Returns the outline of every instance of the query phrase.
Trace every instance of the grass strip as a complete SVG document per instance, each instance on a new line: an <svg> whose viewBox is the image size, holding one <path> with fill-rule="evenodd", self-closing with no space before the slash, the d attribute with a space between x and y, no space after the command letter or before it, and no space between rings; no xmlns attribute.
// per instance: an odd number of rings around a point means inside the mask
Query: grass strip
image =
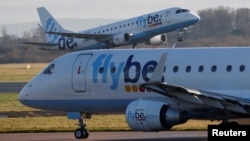
<svg viewBox="0 0 250 141"><path fill-rule="evenodd" d="M46 65L47 67L47 63L34 63L30 64L24 63L20 63L22 64L0 64L0 82L28 82L30 80L42 70L43 70Z"/></svg>

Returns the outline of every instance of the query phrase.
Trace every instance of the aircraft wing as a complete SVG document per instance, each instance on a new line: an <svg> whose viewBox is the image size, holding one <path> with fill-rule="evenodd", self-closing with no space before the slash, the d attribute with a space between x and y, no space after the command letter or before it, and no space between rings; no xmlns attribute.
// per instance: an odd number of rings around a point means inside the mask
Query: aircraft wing
<svg viewBox="0 0 250 141"><path fill-rule="evenodd" d="M112 35L110 34L96 34L82 33L62 32L46 32L44 33L51 34L59 35L63 36L75 38L82 38L88 40L94 39L99 41L103 41L107 40L112 39Z"/></svg>
<svg viewBox="0 0 250 141"><path fill-rule="evenodd" d="M243 99L241 98L218 93L194 89L187 88L182 86L172 85L165 82L161 82L161 80L165 65L167 57L167 53L164 53L161 57L149 81L145 83L141 84L141 87L145 88L162 95L179 99L197 104L201 104L213 107L239 113L248 114L249 114L250 102L250 100Z"/></svg>
<svg viewBox="0 0 250 141"><path fill-rule="evenodd" d="M150 83L145 83L141 85L142 87L150 90L163 95L165 96L174 97L183 100L198 104L202 104L216 108L223 109L234 112L247 114L248 113L246 107L250 107L250 101L236 97L226 95L217 93L199 90L191 89L180 86L177 86L169 84L162 82L148 82Z"/></svg>
<svg viewBox="0 0 250 141"><path fill-rule="evenodd" d="M53 43L39 42L22 42L22 44L27 44L34 45L47 46L54 46L59 45L57 43Z"/></svg>

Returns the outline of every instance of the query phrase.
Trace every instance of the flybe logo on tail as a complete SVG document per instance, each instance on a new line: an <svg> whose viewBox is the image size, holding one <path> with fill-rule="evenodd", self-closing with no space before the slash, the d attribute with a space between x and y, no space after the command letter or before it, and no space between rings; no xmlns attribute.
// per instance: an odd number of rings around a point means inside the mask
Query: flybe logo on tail
<svg viewBox="0 0 250 141"><path fill-rule="evenodd" d="M46 22L45 31L54 31L55 32L60 30L56 28L55 21L51 18L49 18ZM59 35L52 34L48 34L47 36L49 39L47 40L51 43L55 43L55 40L56 42L59 38Z"/></svg>
<svg viewBox="0 0 250 141"><path fill-rule="evenodd" d="M111 54L102 54L92 63L93 71L92 73L93 83L106 83L110 79L111 81L110 89L114 90L118 88L120 78L124 79L122 80L125 84L125 89L127 92L139 90L141 88L139 88L135 85L141 78L145 81L149 81L150 77L150 73L152 74L157 65L157 62L153 60L150 60L143 64L135 60L134 59L134 55L130 55L127 59L126 61L117 62L117 61L112 60L113 55ZM110 78L107 77L111 77L111 80Z"/></svg>
<svg viewBox="0 0 250 141"><path fill-rule="evenodd" d="M50 34L46 35L46 36L49 43L58 43L58 48L61 49L67 49L65 48L73 49L78 46L76 42L75 43L74 38L69 38L54 34ZM59 24L58 26L57 24L54 20L53 18L49 18L46 22L46 24L45 31L58 32L62 32L63 29L62 29Z"/></svg>

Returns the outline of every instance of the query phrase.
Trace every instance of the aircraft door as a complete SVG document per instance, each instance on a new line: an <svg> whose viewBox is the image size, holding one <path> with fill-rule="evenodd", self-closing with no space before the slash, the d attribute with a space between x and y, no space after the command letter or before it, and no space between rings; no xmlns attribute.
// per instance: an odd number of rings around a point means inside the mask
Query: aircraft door
<svg viewBox="0 0 250 141"><path fill-rule="evenodd" d="M170 11L166 11L165 13L166 23L170 23L171 22Z"/></svg>
<svg viewBox="0 0 250 141"><path fill-rule="evenodd" d="M88 63L89 59L91 56L91 54L81 54L83 55L79 55L76 60L74 64L72 75L72 86L74 91L78 93L83 93L87 91L86 86L86 67Z"/></svg>

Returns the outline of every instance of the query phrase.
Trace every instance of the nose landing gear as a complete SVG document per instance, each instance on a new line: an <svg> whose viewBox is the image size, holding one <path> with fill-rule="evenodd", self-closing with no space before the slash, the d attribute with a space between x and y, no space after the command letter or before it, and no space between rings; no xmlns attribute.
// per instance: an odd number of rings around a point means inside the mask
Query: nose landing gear
<svg viewBox="0 0 250 141"><path fill-rule="evenodd" d="M76 129L74 133L75 137L75 138L80 139L84 139L88 138L89 134L89 132L86 127L86 123L85 125L84 121L82 117L79 119L79 124L77 124L81 127L77 129Z"/></svg>
<svg viewBox="0 0 250 141"><path fill-rule="evenodd" d="M89 113L84 114L77 112L69 112L68 114L68 118L71 119L78 119L79 123L77 125L80 127L76 129L74 133L75 138L78 139L85 139L89 137L89 132L87 128L86 129L86 124L84 120L85 119L89 119L91 118L91 114Z"/></svg>

